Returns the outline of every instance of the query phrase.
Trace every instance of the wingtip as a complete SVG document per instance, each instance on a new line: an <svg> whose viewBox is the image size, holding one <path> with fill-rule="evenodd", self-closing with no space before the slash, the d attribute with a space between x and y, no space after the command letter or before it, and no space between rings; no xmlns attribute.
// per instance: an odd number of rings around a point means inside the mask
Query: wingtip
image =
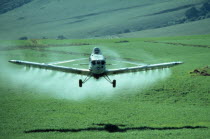
<svg viewBox="0 0 210 139"><path fill-rule="evenodd" d="M179 62L176 62L176 64L183 64L185 62L181 61L177 61Z"/></svg>
<svg viewBox="0 0 210 139"><path fill-rule="evenodd" d="M14 63L19 63L19 60L10 60L7 62Z"/></svg>
<svg viewBox="0 0 210 139"><path fill-rule="evenodd" d="M10 60L7 62L14 63L14 60Z"/></svg>

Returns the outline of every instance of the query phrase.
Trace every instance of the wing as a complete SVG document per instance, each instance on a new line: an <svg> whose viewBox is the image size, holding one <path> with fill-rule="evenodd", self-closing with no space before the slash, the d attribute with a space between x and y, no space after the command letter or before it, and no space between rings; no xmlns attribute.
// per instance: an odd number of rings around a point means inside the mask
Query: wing
<svg viewBox="0 0 210 139"><path fill-rule="evenodd" d="M140 63L129 61L123 60L111 59L111 61L117 61L118 62L130 64L138 66L143 65L147 65L144 63Z"/></svg>
<svg viewBox="0 0 210 139"><path fill-rule="evenodd" d="M82 58L78 59L74 59L70 60L60 61L48 63L46 64L53 64L51 65L58 64L68 63L72 62L84 60L87 60L89 58Z"/></svg>
<svg viewBox="0 0 210 139"><path fill-rule="evenodd" d="M72 68L70 67L60 66L51 64L41 63L31 62L27 61L15 60L10 60L9 62L21 65L24 65L38 68L47 69L58 71L60 71L64 72L77 74L84 75L89 75L90 73L91 72L87 69ZM57 62L56 64L58 64Z"/></svg>
<svg viewBox="0 0 210 139"><path fill-rule="evenodd" d="M148 65L138 66L125 68L115 69L111 69L106 71L107 75L119 74L124 73L133 72L144 71L158 69L168 68L176 65L182 64L184 62L168 62L170 63L166 63L154 64Z"/></svg>

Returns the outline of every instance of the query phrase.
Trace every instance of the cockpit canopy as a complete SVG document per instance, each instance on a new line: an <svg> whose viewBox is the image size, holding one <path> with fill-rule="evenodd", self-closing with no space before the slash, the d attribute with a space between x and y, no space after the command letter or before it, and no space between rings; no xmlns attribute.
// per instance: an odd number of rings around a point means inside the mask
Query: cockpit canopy
<svg viewBox="0 0 210 139"><path fill-rule="evenodd" d="M94 54L101 54L101 50L98 48L94 48L93 51Z"/></svg>

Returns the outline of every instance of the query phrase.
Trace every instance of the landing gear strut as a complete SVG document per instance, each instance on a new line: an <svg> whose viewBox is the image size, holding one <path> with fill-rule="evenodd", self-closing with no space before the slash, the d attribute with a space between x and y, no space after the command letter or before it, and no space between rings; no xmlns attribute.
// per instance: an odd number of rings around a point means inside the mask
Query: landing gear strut
<svg viewBox="0 0 210 139"><path fill-rule="evenodd" d="M111 81L111 79L106 75L104 75L104 77L108 82L112 84L113 88L117 87L116 86L116 80Z"/></svg>
<svg viewBox="0 0 210 139"><path fill-rule="evenodd" d="M84 81L83 82L80 78L79 83L79 87L82 87L83 83L87 82L92 76L90 75L86 77Z"/></svg>

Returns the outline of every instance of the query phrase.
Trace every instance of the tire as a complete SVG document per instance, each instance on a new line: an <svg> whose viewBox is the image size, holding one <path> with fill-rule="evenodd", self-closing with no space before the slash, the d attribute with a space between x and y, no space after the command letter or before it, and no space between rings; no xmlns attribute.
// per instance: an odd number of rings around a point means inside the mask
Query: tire
<svg viewBox="0 0 210 139"><path fill-rule="evenodd" d="M116 80L113 80L113 84L112 82L113 86L114 89L116 86Z"/></svg>
<svg viewBox="0 0 210 139"><path fill-rule="evenodd" d="M83 83L81 79L79 81L79 87L82 87L82 83Z"/></svg>

